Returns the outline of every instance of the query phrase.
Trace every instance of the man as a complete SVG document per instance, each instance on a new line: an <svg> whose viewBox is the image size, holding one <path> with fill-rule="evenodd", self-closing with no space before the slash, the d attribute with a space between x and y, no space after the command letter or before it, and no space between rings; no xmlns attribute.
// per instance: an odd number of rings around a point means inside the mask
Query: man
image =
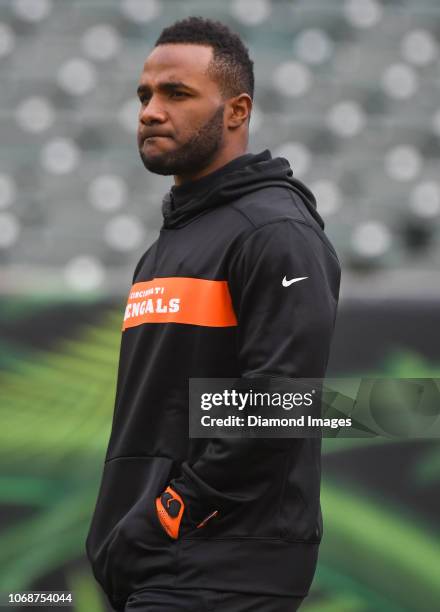
<svg viewBox="0 0 440 612"><path fill-rule="evenodd" d="M322 526L319 501L320 439L271 440L236 438L190 438L188 434L188 386L190 378L232 378L247 381L324 377L338 301L340 269L336 255L325 234L312 192L295 178L286 159L272 157L268 149L256 155L246 152L254 85L253 64L240 38L219 22L192 17L165 28L145 63L138 89L140 103L138 141L142 161L150 172L174 176L174 185L163 201L163 225L158 239L143 255L136 266L124 318L114 417L99 495L86 545L94 573L116 610L209 612L290 612L296 610L308 591L315 571Z"/></svg>

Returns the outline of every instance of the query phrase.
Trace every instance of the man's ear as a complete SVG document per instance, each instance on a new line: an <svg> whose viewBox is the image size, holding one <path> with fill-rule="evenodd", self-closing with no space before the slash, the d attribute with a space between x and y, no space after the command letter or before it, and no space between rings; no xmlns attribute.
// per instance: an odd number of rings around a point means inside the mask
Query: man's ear
<svg viewBox="0 0 440 612"><path fill-rule="evenodd" d="M227 104L226 119L226 126L233 129L239 127L244 123L248 123L248 118L250 115L252 108L252 100L248 94L243 93L228 100Z"/></svg>

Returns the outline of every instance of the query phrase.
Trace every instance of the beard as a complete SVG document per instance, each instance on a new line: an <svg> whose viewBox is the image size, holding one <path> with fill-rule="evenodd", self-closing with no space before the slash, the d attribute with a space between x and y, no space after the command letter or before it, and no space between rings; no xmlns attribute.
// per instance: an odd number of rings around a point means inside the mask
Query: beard
<svg viewBox="0 0 440 612"><path fill-rule="evenodd" d="M152 155L147 154L143 151L142 146L139 149L140 156L146 169L156 174L163 175L173 175L180 176L190 175L200 171L207 167L215 158L223 144L223 136L224 122L223 117L224 105L220 105L211 118L194 133L189 140L178 148L174 150Z"/></svg>

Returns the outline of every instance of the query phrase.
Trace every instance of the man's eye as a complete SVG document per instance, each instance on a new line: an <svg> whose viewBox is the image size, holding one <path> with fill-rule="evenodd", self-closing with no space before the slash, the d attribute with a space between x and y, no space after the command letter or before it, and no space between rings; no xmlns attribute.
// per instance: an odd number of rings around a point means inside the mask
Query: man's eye
<svg viewBox="0 0 440 612"><path fill-rule="evenodd" d="M173 97L177 96L178 97L185 97L189 95L185 92L174 91L173 93L172 91L170 95Z"/></svg>

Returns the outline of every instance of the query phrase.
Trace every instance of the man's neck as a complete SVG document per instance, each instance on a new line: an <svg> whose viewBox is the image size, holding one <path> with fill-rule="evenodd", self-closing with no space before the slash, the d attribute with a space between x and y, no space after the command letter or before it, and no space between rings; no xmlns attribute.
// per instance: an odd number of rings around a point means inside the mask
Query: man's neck
<svg viewBox="0 0 440 612"><path fill-rule="evenodd" d="M174 175L174 183L176 187L195 181L209 174L222 167L234 159L247 153L247 146L243 149L235 148L232 152L231 150L223 151L221 153L213 162L201 170L193 174L179 175Z"/></svg>

